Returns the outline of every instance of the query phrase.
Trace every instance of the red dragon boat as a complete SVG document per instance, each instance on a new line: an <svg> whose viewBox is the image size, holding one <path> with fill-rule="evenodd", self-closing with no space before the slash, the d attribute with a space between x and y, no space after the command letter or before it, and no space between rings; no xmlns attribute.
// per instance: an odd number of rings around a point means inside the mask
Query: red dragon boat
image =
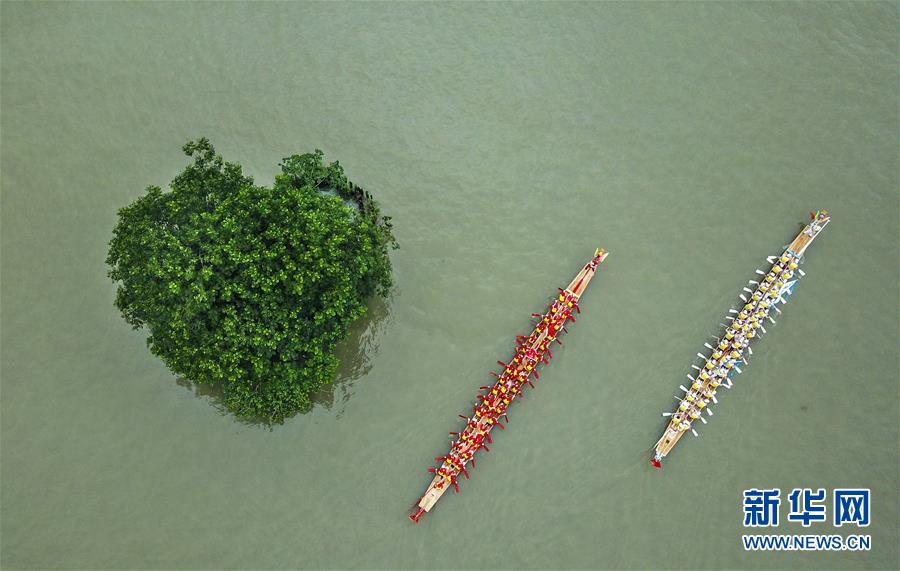
<svg viewBox="0 0 900 571"><path fill-rule="evenodd" d="M526 384L534 388L533 379L539 379L538 366L542 363L547 365L552 358L551 345L554 341L561 345L560 336L567 331L566 322L575 320L574 313L580 313L578 302L598 267L608 256L608 252L598 249L591 260L586 264L565 289L559 289L559 294L543 314L532 314L537 320L535 328L528 336L517 336L515 354L508 362L496 361L502 370L492 373L498 380L493 386L482 386L470 418L459 415L467 422L461 432L450 432L456 439L446 456L437 457L434 461L442 463L438 468L429 468L429 472L434 474L434 478L417 504L416 511L407 517L417 524L421 516L431 510L442 496L451 487L459 493L458 477L470 478L466 466L475 467L475 454L482 448L489 451L488 444L492 443L490 432L496 425L505 430L502 420L508 421L507 408L516 398L521 396Z"/></svg>

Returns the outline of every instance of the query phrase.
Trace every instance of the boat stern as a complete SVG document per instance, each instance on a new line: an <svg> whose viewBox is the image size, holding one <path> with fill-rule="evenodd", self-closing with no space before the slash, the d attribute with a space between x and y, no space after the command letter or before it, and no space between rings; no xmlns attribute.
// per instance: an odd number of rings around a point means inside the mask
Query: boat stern
<svg viewBox="0 0 900 571"><path fill-rule="evenodd" d="M425 493L417 503L415 512L408 515L410 520L417 524L419 523L419 518L430 511L444 493L449 487L443 477L439 476L435 476Z"/></svg>
<svg viewBox="0 0 900 571"><path fill-rule="evenodd" d="M662 469L662 460L676 444L683 434L683 432L677 429L670 422L662 436L657 442L654 447L654 455L650 458L650 463L655 469Z"/></svg>

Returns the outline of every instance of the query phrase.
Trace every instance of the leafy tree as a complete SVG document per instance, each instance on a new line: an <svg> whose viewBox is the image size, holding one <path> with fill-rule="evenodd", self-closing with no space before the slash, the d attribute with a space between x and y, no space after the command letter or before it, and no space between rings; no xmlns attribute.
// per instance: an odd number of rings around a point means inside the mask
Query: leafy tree
<svg viewBox="0 0 900 571"><path fill-rule="evenodd" d="M366 299L373 294L386 296L392 284L388 249L397 248L389 218L381 216L375 199L347 179L338 161L325 165L322 151L285 158L272 188L257 186L251 178L243 175L239 164L223 161L206 138L188 142L182 149L193 161L171 182L169 192L152 185L141 198L120 210L107 260L110 278L119 283L115 303L127 322L137 329L147 327L149 351L161 358L171 371L192 381L219 388L224 406L238 416L279 424L289 415L312 408L310 394L332 381L337 364L334 346L347 335L349 325L366 313Z"/></svg>

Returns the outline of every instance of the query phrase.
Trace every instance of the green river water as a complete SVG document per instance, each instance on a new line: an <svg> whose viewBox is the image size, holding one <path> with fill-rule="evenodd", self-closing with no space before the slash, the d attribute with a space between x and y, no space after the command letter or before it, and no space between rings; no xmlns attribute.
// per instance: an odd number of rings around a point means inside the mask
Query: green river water
<svg viewBox="0 0 900 571"><path fill-rule="evenodd" d="M433 568L565 569L588 568L899 568L898 355L898 108L898 3L851 3L34 3L2 2L2 515L0 563L4 569ZM268 186L282 157L320 147L392 214L401 248L393 254L397 286L390 301L376 304L340 350L343 362L335 385L313 410L269 431L220 413L213 400L171 375L116 312L104 261L117 211L153 183L165 186L187 161L179 147L200 135ZM511 422L466 481L415 526L405 517L430 480L426 471L495 365L559 286L565 286L598 245L612 252L583 298L582 313L534 392L511 409ZM795 236L810 210L827 207L834 220L807 253L805 279L730 391L722 391L713 418L677 446L658 473L647 461L691 364L753 272ZM783 521L792 487L871 487L873 523L866 529L785 523L770 533L870 533L871 552L747 553L741 546L743 489L781 487Z"/></svg>

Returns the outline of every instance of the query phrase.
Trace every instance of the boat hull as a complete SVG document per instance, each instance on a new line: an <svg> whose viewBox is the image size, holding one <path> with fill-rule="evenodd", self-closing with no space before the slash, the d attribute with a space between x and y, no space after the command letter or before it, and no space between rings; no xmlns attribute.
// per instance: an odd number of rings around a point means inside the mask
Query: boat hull
<svg viewBox="0 0 900 571"><path fill-rule="evenodd" d="M745 353L758 330L765 333L764 320L774 321L769 314L770 308L780 313L779 305L784 304L793 291L797 281L793 277L795 269L802 275L799 265L808 247L830 221L825 211L812 214L812 220L786 248L781 256L769 258L772 264L767 273L756 271L764 277L760 282L750 281L757 286L755 290L744 288L751 296L740 295L745 304L741 310L732 309L728 319L732 322L714 348L706 345L713 352L705 360L704 368L694 367L699 370L695 377L687 376L693 383L689 389L684 389L684 395L675 411L668 414L670 420L662 435L654 446L654 453L650 461L653 468L661 468L663 459L668 455L684 434L691 431L696 437L697 433L692 423L697 419L705 423L704 412L711 416L710 404L717 402L715 395L719 386L730 387L735 376L741 372L740 363L747 364Z"/></svg>
<svg viewBox="0 0 900 571"><path fill-rule="evenodd" d="M538 366L542 363L547 364L552 357L550 346L553 341L561 342L558 337L566 331L565 324L569 321L575 321L574 313L579 312L578 302L598 268L608 255L606 251L598 250L592 259L575 276L566 289L559 289L560 293L544 314L532 314L539 319L535 328L530 335L518 337L514 356L506 362L498 361L502 368L500 373L494 373L498 380L492 387L481 387L485 392L479 396L479 404L475 406L471 417L464 417L467 426L459 433L452 433L458 437L446 456L435 458L442 463L439 468L429 470L435 474L425 493L416 504L417 510L408 517L417 524L422 515L431 511L451 486L458 492L458 475L469 477L466 468L470 463L474 467L476 453L492 441L490 435L495 426L505 428L501 420L507 420L506 407L522 395L525 385L534 386L534 380L539 379Z"/></svg>

